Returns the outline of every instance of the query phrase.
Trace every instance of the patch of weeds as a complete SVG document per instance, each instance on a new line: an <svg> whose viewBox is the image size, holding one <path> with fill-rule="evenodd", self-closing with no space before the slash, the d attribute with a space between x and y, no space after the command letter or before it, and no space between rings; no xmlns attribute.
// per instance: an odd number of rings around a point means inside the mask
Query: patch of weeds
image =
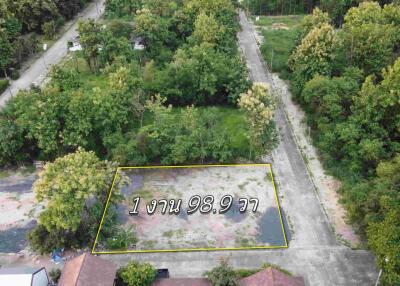
<svg viewBox="0 0 400 286"><path fill-rule="evenodd" d="M11 175L9 171L7 170L0 170L0 179L6 178L10 176Z"/></svg>
<svg viewBox="0 0 400 286"><path fill-rule="evenodd" d="M245 181L244 183L238 185L238 187L241 191L245 191L246 184L247 186L249 183L249 181Z"/></svg>
<svg viewBox="0 0 400 286"><path fill-rule="evenodd" d="M153 195L153 191L151 190L146 189L142 187L142 188L135 190L132 195L132 199L139 197L147 203L151 201L154 197Z"/></svg>
<svg viewBox="0 0 400 286"><path fill-rule="evenodd" d="M172 230L170 230L165 232L161 235L164 237L168 238L172 238L173 234L174 236L174 231Z"/></svg>
<svg viewBox="0 0 400 286"><path fill-rule="evenodd" d="M236 231L235 241L235 245L236 245L240 247L248 247L256 245L256 242L254 238L250 238L244 237L241 233L237 232Z"/></svg>
<svg viewBox="0 0 400 286"><path fill-rule="evenodd" d="M182 238L184 236L185 232L185 230L183 229L178 229L175 234L178 238Z"/></svg>
<svg viewBox="0 0 400 286"><path fill-rule="evenodd" d="M267 182L271 182L272 180L272 176L271 172L267 172L265 176L264 177L264 181Z"/></svg>
<svg viewBox="0 0 400 286"><path fill-rule="evenodd" d="M154 249L155 245L158 242L155 240L143 240L145 241L141 241L141 245L143 248L144 249L149 249L147 250Z"/></svg>
<svg viewBox="0 0 400 286"><path fill-rule="evenodd" d="M25 215L30 218L34 218L35 209L30 209L32 210L28 210L30 211L26 214Z"/></svg>

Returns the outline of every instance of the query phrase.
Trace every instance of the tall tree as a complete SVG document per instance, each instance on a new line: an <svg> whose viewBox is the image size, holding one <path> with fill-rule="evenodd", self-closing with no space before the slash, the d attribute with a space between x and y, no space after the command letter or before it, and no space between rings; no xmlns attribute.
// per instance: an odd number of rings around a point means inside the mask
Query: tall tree
<svg viewBox="0 0 400 286"><path fill-rule="evenodd" d="M252 87L248 92L241 95L238 101L239 107L245 111L246 117L249 127L249 135L250 142L257 156L266 154L272 150L276 146L277 140L277 132L275 128L275 124L273 118L276 105L275 99L271 93L267 85L260 83L254 83ZM253 156L250 152L250 158Z"/></svg>
<svg viewBox="0 0 400 286"><path fill-rule="evenodd" d="M80 37L80 41L83 48L83 52L86 59L89 65L92 70L97 71L99 67L98 62L98 57L100 53L100 49L102 48L102 36L103 32L101 24L92 19L85 21L78 21L78 30Z"/></svg>

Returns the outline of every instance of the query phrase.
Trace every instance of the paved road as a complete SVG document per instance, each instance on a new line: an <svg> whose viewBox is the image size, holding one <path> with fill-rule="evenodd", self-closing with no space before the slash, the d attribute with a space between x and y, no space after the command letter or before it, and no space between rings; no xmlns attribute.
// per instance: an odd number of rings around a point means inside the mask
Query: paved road
<svg viewBox="0 0 400 286"><path fill-rule="evenodd" d="M18 80L11 82L10 89L7 89L0 97L0 109L5 106L6 102L13 96L17 94L19 90L28 89L32 83L41 84L46 77L49 71L49 66L52 65L58 64L67 53L67 42L72 38L77 35L76 29L78 24L76 22L71 28L67 30L61 38L41 57L34 62L21 76ZM104 10L104 4L105 0L96 0L92 3L76 17L84 19L90 18L97 19Z"/></svg>
<svg viewBox="0 0 400 286"><path fill-rule="evenodd" d="M353 250L338 243L334 234L312 183L307 172L306 167L296 144L293 139L292 134L281 106L276 113L276 119L281 135L281 143L272 155L274 172L282 202L282 206L288 218L293 230L292 237L288 249L278 250L273 250L210 252L146 254L107 256L121 265L132 259L152 262L155 266L169 268L172 277L199 277L218 263L218 258L222 256L229 256L234 267L243 268L256 268L267 262L279 265L295 274L305 278L307 285L330 286L372 285L377 276L374 258L369 252L362 250ZM255 39L253 28L242 12L239 19L243 30L239 33L239 42L247 62L252 80L259 82L266 82L272 84L269 74L264 65Z"/></svg>

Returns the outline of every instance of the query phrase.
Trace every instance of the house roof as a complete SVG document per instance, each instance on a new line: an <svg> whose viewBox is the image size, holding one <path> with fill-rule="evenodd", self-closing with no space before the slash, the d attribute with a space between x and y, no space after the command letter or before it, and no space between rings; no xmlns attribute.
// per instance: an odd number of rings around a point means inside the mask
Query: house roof
<svg viewBox="0 0 400 286"><path fill-rule="evenodd" d="M35 267L14 267L10 268L0 268L0 275L5 275L3 274L10 275L27 274L32 275L43 269L43 267L33 268Z"/></svg>
<svg viewBox="0 0 400 286"><path fill-rule="evenodd" d="M305 286L303 278L299 277L293 277L286 274L274 268L269 267L248 277L239 280L239 286Z"/></svg>
<svg viewBox="0 0 400 286"><path fill-rule="evenodd" d="M99 286L113 286L116 274L117 268L115 264L111 262L89 254L90 253L85 253L67 262L64 267L59 281L59 286L90 286L94 285Z"/></svg>
<svg viewBox="0 0 400 286"><path fill-rule="evenodd" d="M22 267L17 267L15 268L4 268L0 269L0 285L16 285L21 286L42 285L48 285L48 279L46 271L44 267L40 268ZM35 285L33 283L35 277Z"/></svg>
<svg viewBox="0 0 400 286"><path fill-rule="evenodd" d="M151 285L154 286L212 286L211 282L207 279L205 278L161 278L163 279L158 279Z"/></svg>

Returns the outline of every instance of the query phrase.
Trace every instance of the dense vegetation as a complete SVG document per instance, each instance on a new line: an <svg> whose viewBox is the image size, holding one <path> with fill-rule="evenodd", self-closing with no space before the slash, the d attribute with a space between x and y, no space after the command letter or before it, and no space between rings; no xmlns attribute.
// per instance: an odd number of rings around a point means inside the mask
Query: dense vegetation
<svg viewBox="0 0 400 286"><path fill-rule="evenodd" d="M295 98L303 107L307 115L307 121L311 128L315 145L319 148L321 158L330 172L340 178L344 183L341 192L343 201L348 209L349 218L358 227L360 234L367 238L368 245L378 257L378 265L384 269L383 284L388 285L400 285L400 197L399 179L400 163L400 58L398 58L400 42L400 5L388 4L382 7L376 2L364 2L356 7L352 7L343 16L343 24L341 29L337 29L332 25L336 22L326 13L317 8L309 15L304 18L298 29L297 47L293 49L287 63L292 92Z"/></svg>
<svg viewBox="0 0 400 286"><path fill-rule="evenodd" d="M69 20L90 0L15 0L15 1L1 0L0 3L0 76L10 76L14 79L18 77L18 70L22 62L33 53L38 50L38 46L39 42L38 35L44 35L47 39L51 39L66 20Z"/></svg>
<svg viewBox="0 0 400 286"><path fill-rule="evenodd" d="M171 2L167 5L164 1L142 1L134 16L135 25L119 20L108 21L104 24L90 20L79 23L78 29L83 50L66 66L53 68L50 83L42 89L36 88L21 93L13 99L1 115L0 128L7 131L0 139L0 163L17 162L34 159L51 160L82 147L96 152L97 156L117 161L121 164L143 164L156 163L171 164L212 161L226 162L238 157L253 157L258 152L250 152L245 123L236 125L237 131L226 119L226 115L239 123L246 114L240 111L230 112L225 106L235 107L240 96L250 87L245 66L238 52L236 34L238 27L235 8L230 0L209 1L180 3ZM145 51L133 49L131 42L132 33L145 39L146 47ZM115 6L107 1L107 13L120 14ZM184 108L169 107L170 103L175 106L188 106ZM130 5L129 1L120 1ZM211 108L212 104L220 107Z"/></svg>
<svg viewBox="0 0 400 286"><path fill-rule="evenodd" d="M42 88L33 86L14 97L0 113L0 165L10 165L39 159L49 161L34 188L38 201L47 204L39 219L39 224L29 235L32 248L43 253L58 247L82 247L93 241L105 197L116 165L175 164L213 162L231 162L240 158L254 159L271 151L277 142L277 134L273 120L275 101L267 86L253 85L248 81L247 69L241 58L236 41L238 26L236 8L231 0L174 1L170 0L122 1L106 1L106 17L100 21L88 20L77 23L82 51L75 53L61 65L52 68L50 81ZM115 227L116 213L112 205L108 211L97 246L108 249L126 249L137 242L133 229L122 230ZM145 43L145 50L134 49L133 40L140 36ZM40 29L37 25L24 27L24 29ZM116 195L112 204L119 203Z"/></svg>

